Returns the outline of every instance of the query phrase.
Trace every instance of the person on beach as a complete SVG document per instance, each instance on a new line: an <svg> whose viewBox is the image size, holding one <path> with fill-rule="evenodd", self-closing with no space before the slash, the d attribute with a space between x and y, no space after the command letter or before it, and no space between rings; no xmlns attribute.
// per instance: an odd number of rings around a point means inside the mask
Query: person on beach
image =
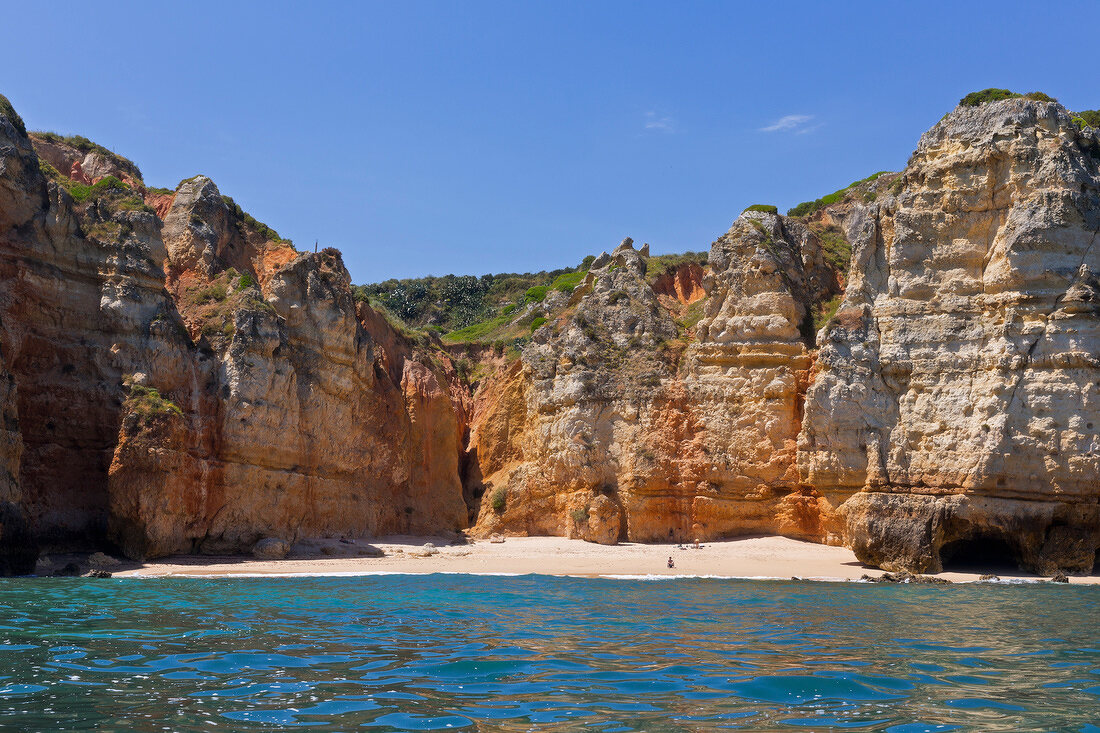
<svg viewBox="0 0 1100 733"><path fill-rule="evenodd" d="M667 562L667 567L671 569L675 567L675 565L672 557L670 555Z"/></svg>

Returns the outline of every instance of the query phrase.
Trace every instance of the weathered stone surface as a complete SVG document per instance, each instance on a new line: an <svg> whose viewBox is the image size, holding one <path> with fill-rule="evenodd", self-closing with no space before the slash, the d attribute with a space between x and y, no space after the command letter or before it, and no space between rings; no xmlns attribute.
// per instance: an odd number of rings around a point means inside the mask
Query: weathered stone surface
<svg viewBox="0 0 1100 733"><path fill-rule="evenodd" d="M693 341L678 328L656 292L646 281L646 258L628 241L594 260L585 284L574 292L570 304L555 322L537 331L519 363L497 375L479 390L470 441L477 468L466 475L485 496L507 496L503 512L483 499L475 531L483 537L498 532L569 535L600 542L708 539L736 534L771 532L823 540L829 535L830 503L799 484L794 462L803 394L811 363L806 326L811 303L837 281L826 272L815 237L795 222L752 213L743 215L710 250L712 273L705 281L711 298Z"/></svg>
<svg viewBox="0 0 1100 733"><path fill-rule="evenodd" d="M259 540L252 548L252 555L259 559L272 559L276 560L286 558L290 551L290 544L286 541L280 538L274 537L270 537Z"/></svg>
<svg viewBox="0 0 1100 733"><path fill-rule="evenodd" d="M1100 143L1092 131L1079 131L1061 105L1019 99L957 109L923 136L907 168L899 195L867 207L847 221L855 252L844 302L823 335L816 380L808 393L798 461L802 480L822 491L875 491L854 497L846 508L847 536L861 559L881 566L917 570L939 568L946 543L995 535L1009 545L1016 560L1034 571L1090 570L1100 536L1096 515L1100 469L1100 246Z"/></svg>
<svg viewBox="0 0 1100 733"><path fill-rule="evenodd" d="M145 194L135 165L91 145L28 137L0 114L0 460L0 573L34 568L34 532L49 546L98 548L108 538L134 559L183 552L246 552L261 538L359 537L386 532L441 534L476 522L475 534L557 534L599 542L707 539L746 533L773 533L852 546L863 561L899 571L928 572L968 557L1004 559L1045 574L1091 571L1100 541L1100 141L1095 130L1078 130L1060 105L1017 99L955 110L924 136L901 178L879 177L844 202L799 219L746 211L711 248L707 268L688 264L655 280L647 275L648 248L628 240L596 258L581 286L526 305L516 319L547 318L515 362L499 354L475 360L498 368L472 395L437 338L402 336L366 304L356 303L338 251L301 253L244 213L203 176L187 180L173 194ZM40 170L34 148L57 169L89 180L112 174L134 185L78 205ZM824 329L814 323L843 289L844 301ZM854 245L851 270L841 273L849 241Z"/></svg>
<svg viewBox="0 0 1100 733"><path fill-rule="evenodd" d="M0 317L5 361L17 387L17 413L23 449L19 471L23 507L29 523L46 544L94 543L103 541L107 520L107 473L117 436L122 374L145 370L151 362L162 362L170 374L184 346L178 335L153 323L157 316L175 311L164 294L164 278L157 261L162 255L158 219L141 210L116 210L93 203L78 218L67 192L43 178L30 140L15 129L6 118L0 118Z"/></svg>
<svg viewBox="0 0 1100 733"><path fill-rule="evenodd" d="M289 537L367 536L390 531L426 533L463 528L467 520L457 471L461 437L461 394L450 393L456 377L444 355L436 362L397 352L399 341L385 323L352 300L348 273L334 249L302 255L271 272L262 291L255 284L226 299L232 322L228 333L215 332L210 343L214 348L198 391L180 399L181 415L165 414L154 420L124 418L112 473L112 534L131 556L148 557L179 552L233 552L248 548L261 537L280 533ZM200 334L208 314L200 309L183 315ZM374 344L370 328L391 346L389 353ZM215 279L219 277L220 255L209 258Z"/></svg>

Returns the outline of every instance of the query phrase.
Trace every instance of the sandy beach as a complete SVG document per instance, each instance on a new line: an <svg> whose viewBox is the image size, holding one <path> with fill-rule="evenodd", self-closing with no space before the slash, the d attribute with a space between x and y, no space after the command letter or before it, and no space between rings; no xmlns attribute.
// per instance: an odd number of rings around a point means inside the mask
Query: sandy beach
<svg viewBox="0 0 1100 733"><path fill-rule="evenodd" d="M370 540L310 540L296 544L287 560L259 560L249 557L183 556L118 567L115 577L299 575L353 575L383 573L541 574L596 577L635 576L677 576L827 580L858 580L862 575L879 576L883 571L862 565L850 550L780 537L752 537L705 543L700 549L664 544L627 544L604 546L557 537L510 537L502 542L478 540L456 545L443 538L393 536ZM1040 580L1037 576L1002 567L960 572L943 572L937 576L956 582L976 581L983 573L994 573L1004 580ZM1100 583L1100 576L1071 577L1071 583ZM675 568L667 568L668 557L672 556Z"/></svg>

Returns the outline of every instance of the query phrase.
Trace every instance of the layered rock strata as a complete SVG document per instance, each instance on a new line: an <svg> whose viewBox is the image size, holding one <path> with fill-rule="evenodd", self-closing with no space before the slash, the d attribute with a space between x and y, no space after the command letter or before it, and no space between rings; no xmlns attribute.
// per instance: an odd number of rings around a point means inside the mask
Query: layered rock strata
<svg viewBox="0 0 1100 733"><path fill-rule="evenodd" d="M502 532L572 535L601 542L705 539L749 532L774 532L822 540L827 533L821 515L821 498L799 484L795 463L795 442L801 419L801 398L811 362L807 341L811 304L837 280L821 260L819 244L808 230L776 216L746 212L711 249L707 312L692 334L675 323L646 278L647 248L636 252L629 240L593 262L586 280L562 315L538 330L518 363L480 390L471 441L481 502L476 531L483 535Z"/></svg>
<svg viewBox="0 0 1100 733"><path fill-rule="evenodd" d="M862 560L887 568L935 572L953 555L997 552L1034 570L1091 570L1100 538L1100 292L1096 275L1100 272L1100 145L1095 131L1078 129L1060 104L1010 99L977 107L960 107L924 135L904 172L899 194L864 208L847 223L855 251L844 302L824 333L814 382L808 393L798 461L802 480L823 492L859 492L843 506L848 540Z"/></svg>
<svg viewBox="0 0 1100 733"><path fill-rule="evenodd" d="M186 180L172 196L156 195L157 210L143 204L141 185L111 187L80 205L42 171L31 141L8 117L0 116L0 312L7 480L1 497L0 548L33 545L20 531L22 515L49 548L98 547L111 540L133 558L177 552L238 552L265 536L361 535L397 531L428 533L461 529L467 521L458 471L467 395L439 345L413 345L352 298L348 274L335 250L300 255L284 242L270 240L204 177ZM64 144L36 141L46 154L65 154Z"/></svg>
<svg viewBox="0 0 1100 733"><path fill-rule="evenodd" d="M0 476L0 573L28 572L39 540L48 547L116 548L136 558L183 552L245 552L261 539L279 547L303 536L447 532L474 524L473 533L556 534L600 542L708 539L750 533L772 533L851 546L863 561L889 569L928 572L965 559L1012 561L1042 573L1092 571L1100 539L1100 138L1055 103L1016 99L957 109L927 133L901 175L868 178L847 198L801 219L748 210L711 247L706 267L689 263L656 278L648 275L649 250L628 241L597 258L574 291L554 290L515 317L536 329L517 359L502 348L464 349L481 376L472 385L435 336L402 333L353 295L349 276L336 250L300 254L199 175L169 191L147 192L135 165L85 141L25 133L19 119L0 111L0 389L4 475Z"/></svg>

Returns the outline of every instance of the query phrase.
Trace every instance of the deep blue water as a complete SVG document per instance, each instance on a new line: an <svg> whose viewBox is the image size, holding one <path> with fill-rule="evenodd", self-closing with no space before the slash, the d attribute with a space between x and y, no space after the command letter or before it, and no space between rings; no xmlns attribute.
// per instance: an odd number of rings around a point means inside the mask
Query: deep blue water
<svg viewBox="0 0 1100 733"><path fill-rule="evenodd" d="M275 579L21 579L0 581L0 726L5 730L271 730L298 727L323 730L696 731L743 728L773 730L1047 730L1100 731L1100 587L970 585L944 587L684 579L660 581L431 575Z"/></svg>

